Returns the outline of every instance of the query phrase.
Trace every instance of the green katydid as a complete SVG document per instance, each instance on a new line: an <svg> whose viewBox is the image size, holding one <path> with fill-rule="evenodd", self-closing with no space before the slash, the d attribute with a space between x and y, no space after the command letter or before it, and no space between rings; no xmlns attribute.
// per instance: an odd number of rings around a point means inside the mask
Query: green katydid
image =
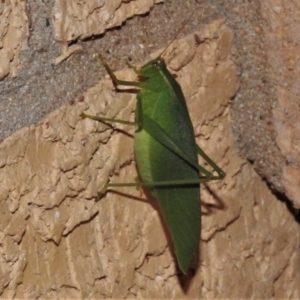
<svg viewBox="0 0 300 300"><path fill-rule="evenodd" d="M196 143L193 126L189 115L185 99L180 86L173 76L168 70L162 55L143 65L140 69L134 69L139 79L138 81L127 81L117 79L113 72L106 62L99 56L102 63L112 80L115 86L131 86L139 88L137 96L137 106L135 112L135 122L93 116L82 113L82 117L104 122L111 122L131 124L137 127L134 137L134 144L135 158L141 181L136 183L109 183L106 187L133 186L146 186L157 200L173 242L178 265L183 273L187 273L193 256L198 248L200 240L201 221L200 190L199 184L210 181L224 178L225 172L213 162ZM213 169L218 175L213 174L198 164L198 153Z"/></svg>

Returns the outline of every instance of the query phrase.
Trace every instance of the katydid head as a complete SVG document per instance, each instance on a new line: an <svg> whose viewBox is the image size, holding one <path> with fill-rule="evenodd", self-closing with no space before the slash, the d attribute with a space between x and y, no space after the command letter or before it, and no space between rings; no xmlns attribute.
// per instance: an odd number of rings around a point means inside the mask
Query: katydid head
<svg viewBox="0 0 300 300"><path fill-rule="evenodd" d="M159 57L156 58L152 60L140 68L137 72L137 73L139 76L139 77L148 79L149 78L157 75L159 72L164 71L165 68L166 70L166 64L164 59L159 56Z"/></svg>

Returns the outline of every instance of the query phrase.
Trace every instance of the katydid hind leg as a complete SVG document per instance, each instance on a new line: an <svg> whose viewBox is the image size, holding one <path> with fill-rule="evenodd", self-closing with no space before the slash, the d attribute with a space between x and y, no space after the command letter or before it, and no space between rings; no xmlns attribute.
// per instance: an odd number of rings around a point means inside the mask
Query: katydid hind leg
<svg viewBox="0 0 300 300"><path fill-rule="evenodd" d="M138 187L143 186L149 187L187 185L198 184L207 182L213 180L217 180L221 179L225 177L225 172L211 160L207 154L197 145L197 153L218 173L217 177L203 167L199 165L195 165L192 161L184 152L160 126L146 115L142 115L142 103L138 98L137 104L137 108L136 121L138 126L142 126L144 130L159 142L179 156L186 160L190 164L199 170L200 176L196 179L185 179L168 181L150 182L144 182L114 183L110 183L106 186L111 187L134 186Z"/></svg>
<svg viewBox="0 0 300 300"><path fill-rule="evenodd" d="M209 164L218 175L216 176L212 175L212 180L216 180L223 179L225 177L226 173L214 162L213 161L198 145L196 145L197 149L197 153Z"/></svg>
<svg viewBox="0 0 300 300"><path fill-rule="evenodd" d="M185 153L181 146L176 144L170 136L154 121L150 118L144 114L143 119L143 129L154 138L159 142L183 159L192 166L199 170L201 175L198 182L199 183L209 182L208 181L221 179L225 177L225 172L213 162L197 144L196 145L197 149L197 153L207 161L207 163L219 174L216 176L214 175L199 164L195 164L191 158ZM182 183L173 182L172 184L186 184L186 182ZM195 183L193 179L190 183Z"/></svg>
<svg viewBox="0 0 300 300"><path fill-rule="evenodd" d="M126 187L124 186L131 187L129 186L136 187L142 186L151 187L155 187L180 186L184 186L197 184L204 183L211 180L210 178L200 176L200 178L194 179L171 180L165 181L140 182L116 183L111 183L107 184L107 187Z"/></svg>

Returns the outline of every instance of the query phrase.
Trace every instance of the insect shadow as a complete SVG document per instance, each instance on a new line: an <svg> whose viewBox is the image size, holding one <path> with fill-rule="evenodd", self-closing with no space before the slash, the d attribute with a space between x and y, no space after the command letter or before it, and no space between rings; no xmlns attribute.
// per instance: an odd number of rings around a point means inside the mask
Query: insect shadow
<svg viewBox="0 0 300 300"><path fill-rule="evenodd" d="M224 210L227 208L226 206L219 196L210 188L208 184L203 184L205 187L207 191L212 197L214 201L214 203L205 203L202 199L201 204L201 206L205 208L205 211L202 210L202 215L207 215L205 216L212 215L214 210Z"/></svg>

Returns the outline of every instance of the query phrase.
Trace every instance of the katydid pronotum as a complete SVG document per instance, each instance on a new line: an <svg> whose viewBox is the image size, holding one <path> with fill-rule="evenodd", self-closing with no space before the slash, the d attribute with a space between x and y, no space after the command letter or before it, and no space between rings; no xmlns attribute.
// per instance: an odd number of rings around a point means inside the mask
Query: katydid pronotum
<svg viewBox="0 0 300 300"><path fill-rule="evenodd" d="M225 174L222 169L213 162L196 143L193 126L189 115L185 99L180 86L173 76L168 70L162 55L143 65L140 69L134 69L138 77L139 81L127 81L118 79L103 58L99 57L115 86L131 86L139 89L137 96L137 106L135 112L135 121L131 122L124 120L119 120L94 116L83 113L80 116L103 122L110 122L130 124L136 126L134 141L135 158L141 182L129 183L108 183L105 187L136 186L146 186L157 200L173 242L176 258L181 271L187 273L193 256L198 248L200 240L201 227L200 184L213 180L218 180L224 178ZM198 154L216 171L216 176L198 164Z"/></svg>

